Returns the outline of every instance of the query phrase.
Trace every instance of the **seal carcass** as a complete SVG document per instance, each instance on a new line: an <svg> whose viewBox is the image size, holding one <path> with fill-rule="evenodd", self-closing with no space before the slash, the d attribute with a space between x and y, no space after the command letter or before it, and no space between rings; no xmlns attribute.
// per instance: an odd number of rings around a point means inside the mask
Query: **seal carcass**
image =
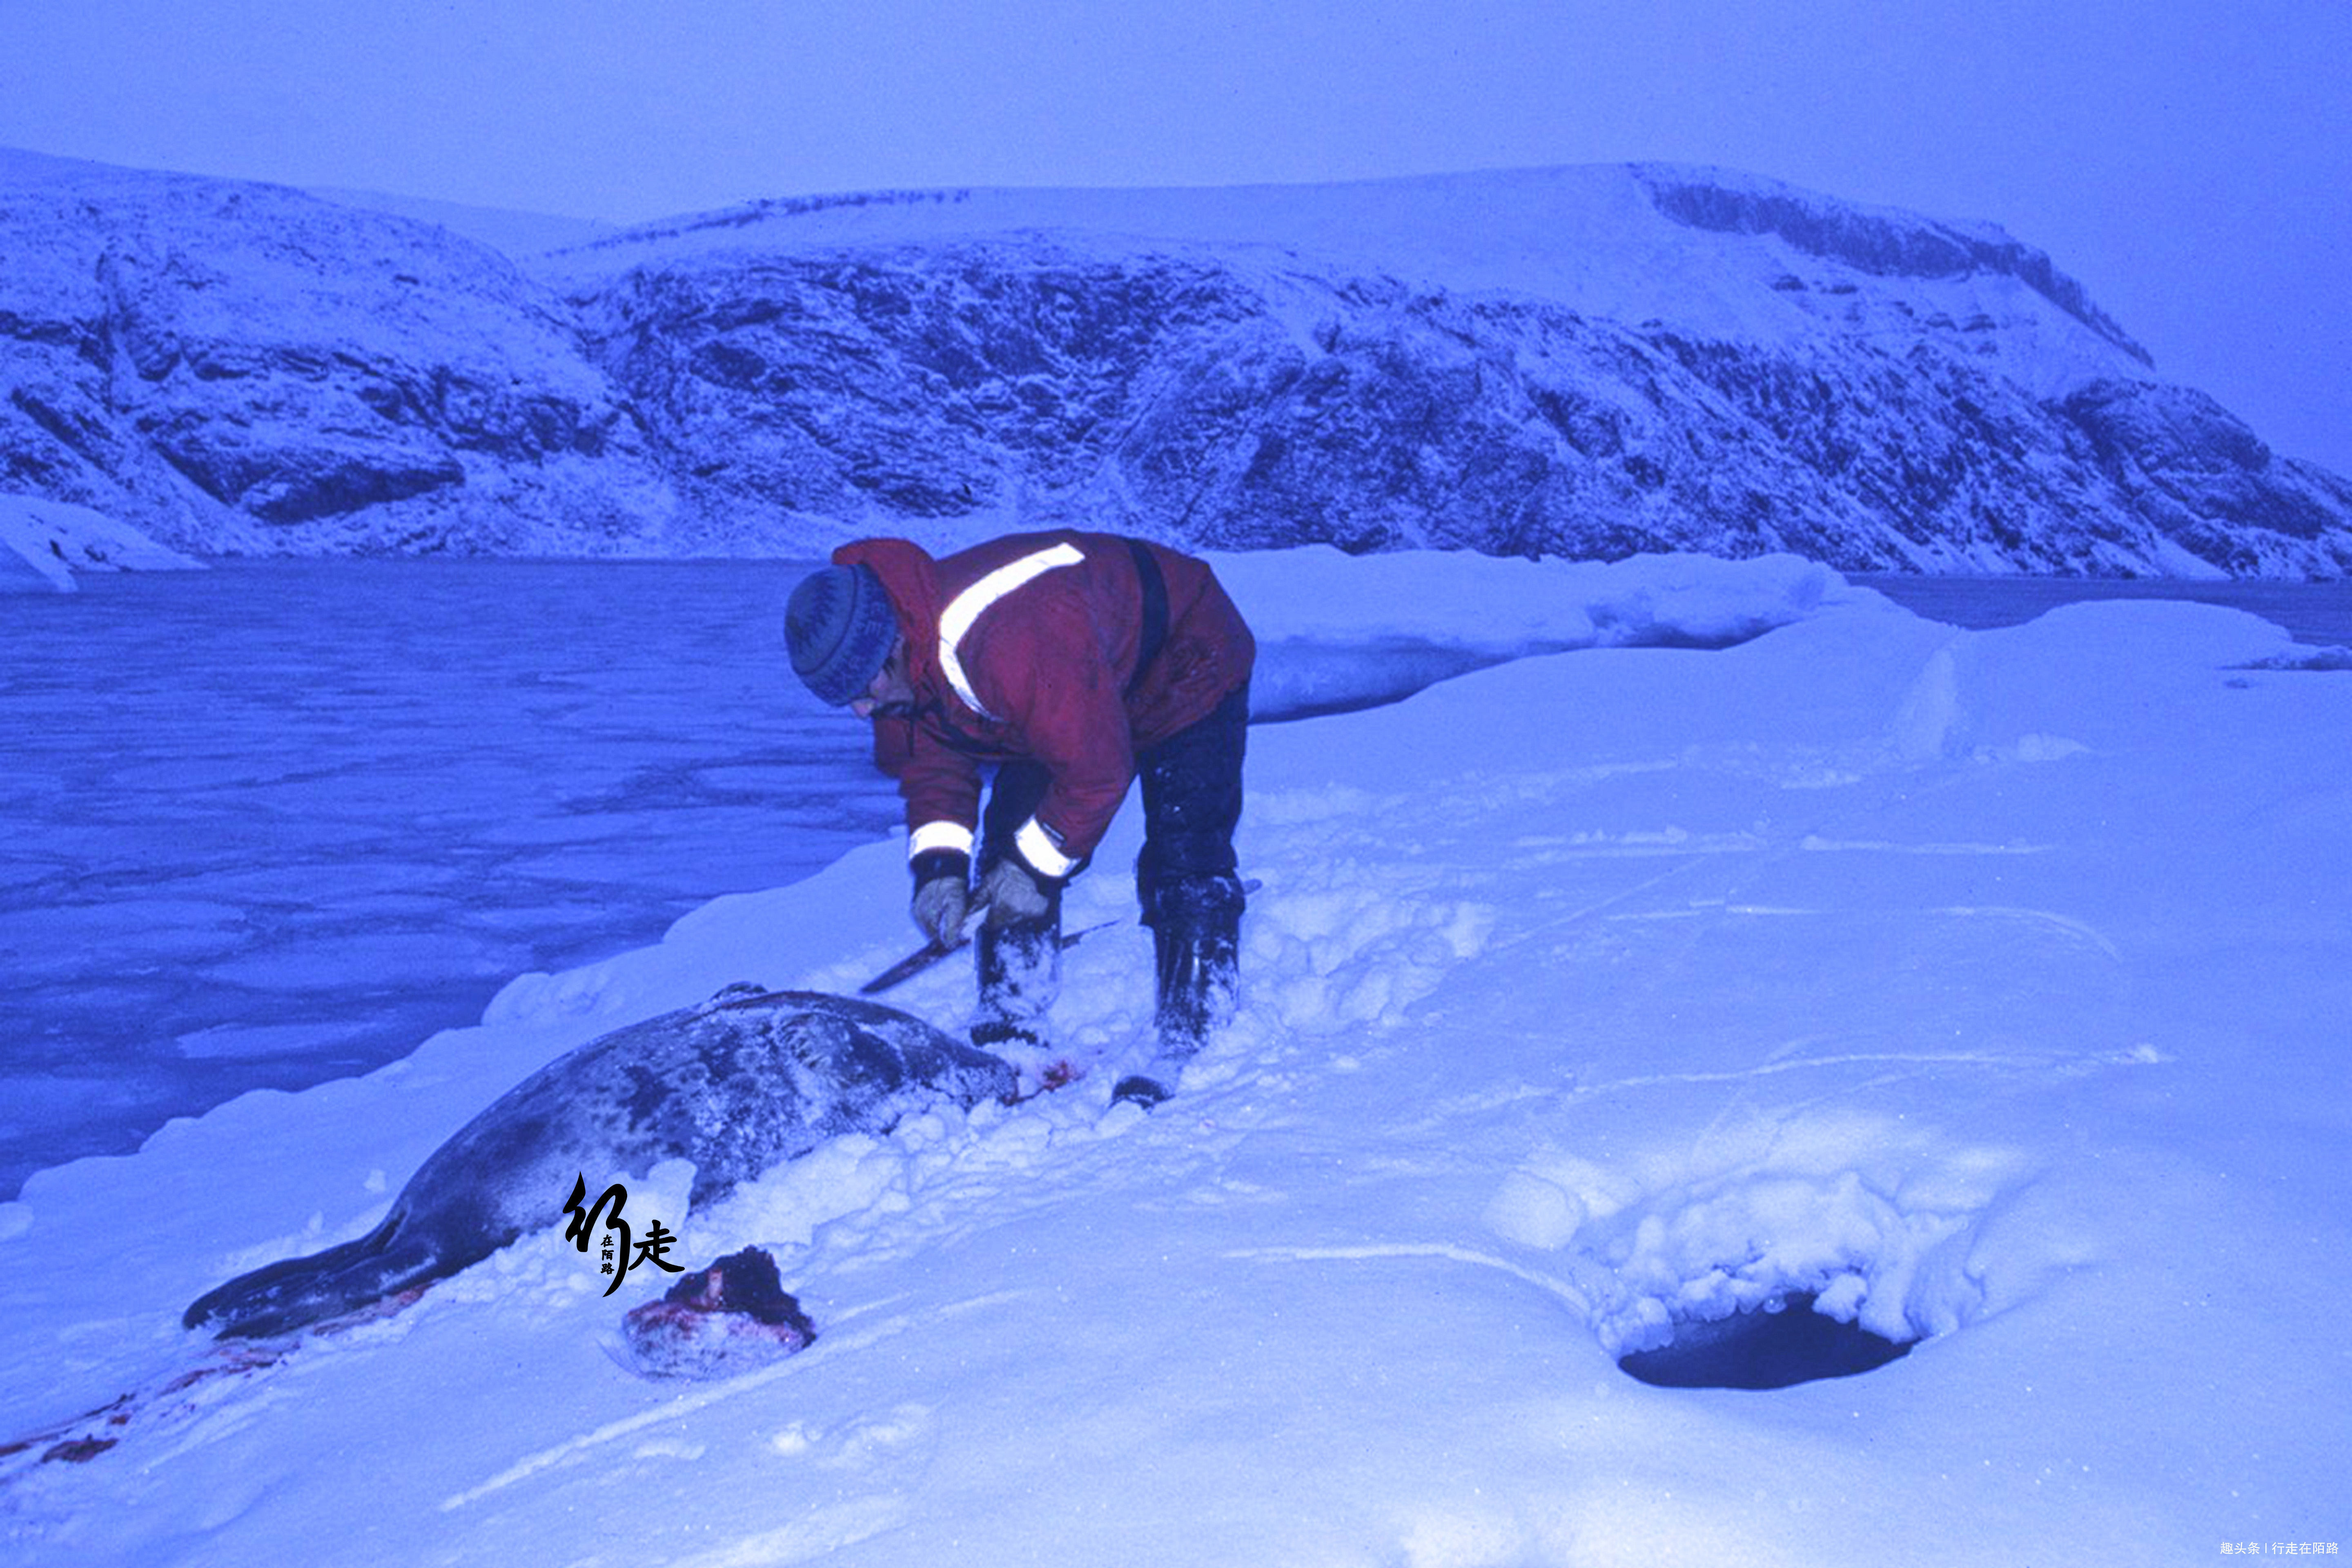
<svg viewBox="0 0 2352 1568"><path fill-rule="evenodd" d="M527 1233L553 1224L578 1176L645 1172L663 1160L684 1157L696 1166L690 1201L696 1205L845 1132L884 1133L908 1114L947 1100L963 1106L1015 1092L1011 1066L886 1005L824 994L735 987L698 1006L664 1015L604 1036L539 1069L466 1125L424 1162L371 1235L312 1256L277 1263L233 1279L191 1304L183 1322L232 1338L273 1335L350 1312L455 1273Z"/></svg>

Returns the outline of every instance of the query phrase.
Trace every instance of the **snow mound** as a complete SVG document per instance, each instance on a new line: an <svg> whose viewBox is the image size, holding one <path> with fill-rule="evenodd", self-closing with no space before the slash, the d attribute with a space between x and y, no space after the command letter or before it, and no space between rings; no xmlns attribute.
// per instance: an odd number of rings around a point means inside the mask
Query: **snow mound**
<svg viewBox="0 0 2352 1568"><path fill-rule="evenodd" d="M26 495L0 494L0 591L45 588L73 592L77 571L153 571L199 568L203 563L157 542L140 531L89 508Z"/></svg>
<svg viewBox="0 0 2352 1568"><path fill-rule="evenodd" d="M1892 608L1881 595L1853 585L1827 567L1790 555L1774 555L1734 563L1693 553L1639 555L1617 562L1494 559L1460 552L1419 550L1356 557L1327 544L1207 555L1259 638L1260 658L1252 694L1253 719L1264 722L1343 712L1381 705L1441 680L1522 657L1598 647L1726 647L1836 608Z"/></svg>
<svg viewBox="0 0 2352 1568"><path fill-rule="evenodd" d="M1908 1121L1843 1111L1770 1118L1717 1130L1703 1149L1638 1152L1604 1168L1567 1153L1539 1156L1507 1177L1487 1210L1487 1223L1503 1238L1546 1250L1573 1249L1606 1284L1595 1293L1593 1330L1612 1357L1672 1342L1678 1324L1714 1322L1805 1294L1819 1312L1901 1343L1953 1332L1983 1312L1983 1290L1965 1269L1977 1215L2013 1184L2028 1166L2020 1155L1995 1148L1949 1147ZM1825 1070L1820 1058L1806 1058L1805 1070Z"/></svg>

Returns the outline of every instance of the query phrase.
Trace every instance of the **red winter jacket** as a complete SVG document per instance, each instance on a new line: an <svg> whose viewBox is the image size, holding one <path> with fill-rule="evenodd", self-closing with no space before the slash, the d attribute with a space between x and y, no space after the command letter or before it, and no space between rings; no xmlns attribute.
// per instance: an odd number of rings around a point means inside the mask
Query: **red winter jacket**
<svg viewBox="0 0 2352 1568"><path fill-rule="evenodd" d="M913 718L875 718L877 765L898 781L910 832L909 857L942 847L971 854L979 818L980 763L1024 758L1045 765L1050 783L1032 821L1016 836L1016 846L1034 869L1055 878L1072 874L1106 833L1136 773L1135 755L1199 721L1249 679L1255 650L1250 631L1204 562L1146 543L1167 585L1166 637L1133 695L1127 694L1143 638L1143 587L1129 539L1108 534L1061 531L1003 537L937 561L904 539L869 539L836 550L834 563L869 566L884 584L908 646Z"/></svg>

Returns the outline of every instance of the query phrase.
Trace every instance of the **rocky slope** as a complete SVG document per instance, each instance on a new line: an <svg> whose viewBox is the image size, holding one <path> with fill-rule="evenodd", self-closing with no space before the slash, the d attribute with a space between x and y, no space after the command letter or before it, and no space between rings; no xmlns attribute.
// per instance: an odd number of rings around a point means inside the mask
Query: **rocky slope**
<svg viewBox="0 0 2352 1568"><path fill-rule="evenodd" d="M859 531L902 531L936 542L1066 520L1229 547L1305 542L1614 556L1644 550L1791 551L1852 569L2339 576L2352 569L2352 484L2280 457L2210 397L2161 381L2139 347L2044 256L1996 229L1867 209L1727 172L1617 166L1277 191L940 193L756 204L514 258L449 229L258 186L69 166L0 166L0 488L100 507L191 551L803 552Z"/></svg>
<svg viewBox="0 0 2352 1568"><path fill-rule="evenodd" d="M670 506L663 476L646 458L635 420L605 375L587 359L563 305L500 255L440 229L331 205L282 188L68 166L66 174L0 184L0 490L93 506L180 548L208 553L460 549L487 552L634 549L656 537Z"/></svg>

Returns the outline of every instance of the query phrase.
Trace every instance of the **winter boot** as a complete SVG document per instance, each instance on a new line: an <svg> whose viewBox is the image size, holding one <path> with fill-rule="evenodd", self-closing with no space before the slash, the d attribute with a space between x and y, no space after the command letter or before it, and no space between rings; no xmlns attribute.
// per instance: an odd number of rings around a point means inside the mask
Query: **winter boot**
<svg viewBox="0 0 2352 1568"><path fill-rule="evenodd" d="M1114 1089L1113 1101L1130 1100L1149 1108L1168 1098L1184 1064L1199 1052L1210 1035L1232 1017L1238 997L1238 936L1244 895L1236 878L1186 879L1163 887L1152 917L1155 953L1157 1050L1143 1070L1120 1080Z"/></svg>
<svg viewBox="0 0 2352 1568"><path fill-rule="evenodd" d="M1238 910L1228 920L1209 919L1174 930L1165 926L1154 931L1156 990L1155 1026L1161 1058L1181 1060L1197 1054L1212 1032L1230 1019L1236 1005L1238 971Z"/></svg>
<svg viewBox="0 0 2352 1568"><path fill-rule="evenodd" d="M1024 1079L1047 1077L1053 1050L1045 1030L1046 1016L1058 994L1060 973L1059 900L1046 915L1034 921L1000 923L983 920L975 935L979 1005L970 1034L973 1045L1011 1062Z"/></svg>

